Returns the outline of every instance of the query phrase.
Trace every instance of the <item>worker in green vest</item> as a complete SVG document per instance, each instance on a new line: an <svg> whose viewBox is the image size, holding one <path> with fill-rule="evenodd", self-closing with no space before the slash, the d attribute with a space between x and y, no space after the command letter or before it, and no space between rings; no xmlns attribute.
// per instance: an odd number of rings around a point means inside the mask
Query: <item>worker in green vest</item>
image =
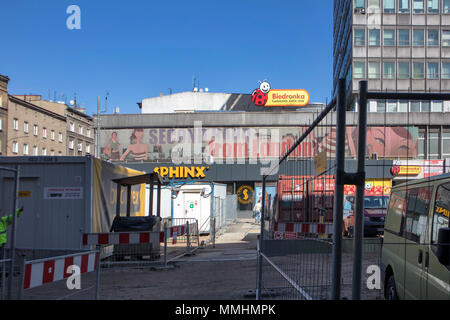
<svg viewBox="0 0 450 320"><path fill-rule="evenodd" d="M0 218L0 248L1 246L0 255L1 253L0 259L2 259L4 255L3 252L4 246L7 242L7 228L11 223L12 225L13 218L12 214L8 216L4 216ZM17 209L17 217L20 217L23 212L23 206L19 209Z"/></svg>

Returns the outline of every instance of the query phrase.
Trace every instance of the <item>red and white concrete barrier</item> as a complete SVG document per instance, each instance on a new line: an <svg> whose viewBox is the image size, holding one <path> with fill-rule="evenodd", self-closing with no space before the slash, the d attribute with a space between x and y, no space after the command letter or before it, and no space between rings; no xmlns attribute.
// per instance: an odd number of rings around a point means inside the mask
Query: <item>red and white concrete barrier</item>
<svg viewBox="0 0 450 320"><path fill-rule="evenodd" d="M308 223L275 223L273 231L278 232L304 233L317 234L331 234L333 231L333 224Z"/></svg>
<svg viewBox="0 0 450 320"><path fill-rule="evenodd" d="M163 233L157 232L119 232L117 233L87 233L83 234L83 245L101 245L124 244L137 244L150 243L161 242L161 235L164 236Z"/></svg>

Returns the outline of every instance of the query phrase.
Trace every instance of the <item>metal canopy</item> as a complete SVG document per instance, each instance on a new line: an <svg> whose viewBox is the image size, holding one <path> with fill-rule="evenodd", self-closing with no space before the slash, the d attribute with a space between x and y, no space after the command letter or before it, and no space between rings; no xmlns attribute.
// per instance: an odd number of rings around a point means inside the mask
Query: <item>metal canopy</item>
<svg viewBox="0 0 450 320"><path fill-rule="evenodd" d="M114 182L121 185L122 186L129 186L146 183L147 184L155 183L153 182L159 183L157 182L162 183L161 179L158 173L152 172L152 173L136 176L114 179L113 182Z"/></svg>
<svg viewBox="0 0 450 320"><path fill-rule="evenodd" d="M129 218L131 214L131 188L133 185L146 184L150 184L149 201L149 209L148 216L153 216L153 189L156 182L157 189L157 201L156 216L160 218L161 200L161 189L162 181L158 173L153 172L151 173L129 177L127 177L111 180L117 184L116 203L116 217L120 217L120 209L121 187L123 186L127 187L127 193L126 214Z"/></svg>

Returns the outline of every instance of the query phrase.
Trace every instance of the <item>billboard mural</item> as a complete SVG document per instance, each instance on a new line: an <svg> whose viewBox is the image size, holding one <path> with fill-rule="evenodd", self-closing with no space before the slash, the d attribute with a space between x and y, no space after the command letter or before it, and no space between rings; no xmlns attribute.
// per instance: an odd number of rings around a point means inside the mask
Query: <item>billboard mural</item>
<svg viewBox="0 0 450 320"><path fill-rule="evenodd" d="M250 127L228 128L221 127L213 128L202 128L198 129L194 128L154 128L146 129L142 128L128 129L102 130L100 136L100 150L102 159L115 162L172 162L173 158L181 159L185 162L196 158L208 163L230 160L277 158L286 153L308 127L278 127L260 128ZM418 127L367 127L367 156L371 158L375 156L379 158L405 158L412 159L417 156ZM314 157L326 150L327 157L334 157L336 145L336 128L327 129L319 127L293 151L289 157ZM356 158L357 148L357 127L347 127L346 138L346 158Z"/></svg>

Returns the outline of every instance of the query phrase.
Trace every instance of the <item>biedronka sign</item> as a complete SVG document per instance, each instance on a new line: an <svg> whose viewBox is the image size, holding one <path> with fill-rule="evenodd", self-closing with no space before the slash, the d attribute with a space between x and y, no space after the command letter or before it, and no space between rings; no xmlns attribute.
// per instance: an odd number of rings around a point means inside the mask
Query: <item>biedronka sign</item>
<svg viewBox="0 0 450 320"><path fill-rule="evenodd" d="M306 90L300 89L271 89L269 82L265 81L261 83L259 88L254 90L252 94L252 100L254 104L258 106L271 107L302 107L308 105L310 99L310 95Z"/></svg>

